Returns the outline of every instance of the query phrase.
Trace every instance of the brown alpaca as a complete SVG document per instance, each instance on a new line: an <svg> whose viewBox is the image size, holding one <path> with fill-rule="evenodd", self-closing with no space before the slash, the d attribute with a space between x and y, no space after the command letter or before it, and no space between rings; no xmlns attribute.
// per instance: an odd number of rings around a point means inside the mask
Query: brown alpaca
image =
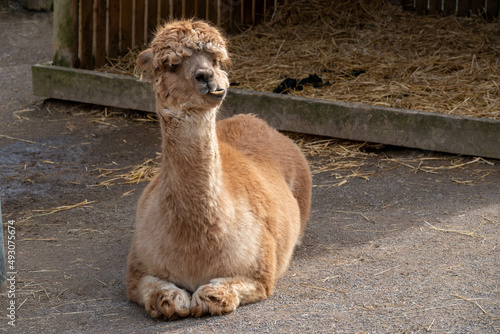
<svg viewBox="0 0 500 334"><path fill-rule="evenodd" d="M150 315L156 318L174 319L191 315L199 317L205 314L217 315L229 313L238 306L265 299L273 292L275 281L287 268L294 248L303 233L309 215L311 198L311 177L307 162L297 146L289 139L268 126L265 122L251 115L239 115L216 123L217 111L223 100L229 85L226 74L222 69L229 61L226 49L226 42L217 29L202 21L176 21L159 28L150 48L140 54L137 66L152 77L156 98L156 109L161 124L163 157L160 170L145 190L138 204L135 233L129 255L126 287L128 298L144 307Z"/></svg>

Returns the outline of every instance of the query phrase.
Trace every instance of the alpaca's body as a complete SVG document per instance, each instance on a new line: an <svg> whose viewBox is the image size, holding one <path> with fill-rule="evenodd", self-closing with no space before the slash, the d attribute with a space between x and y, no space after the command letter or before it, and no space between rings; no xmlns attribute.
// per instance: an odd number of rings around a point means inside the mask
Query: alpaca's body
<svg viewBox="0 0 500 334"><path fill-rule="evenodd" d="M138 204L136 228L129 257L129 266L127 278L127 294L131 300L145 306L147 311L154 317L176 318L189 315L220 314L230 312L240 305L264 299L272 293L276 278L286 270L295 246L303 232L309 213L311 190L311 179L306 160L293 142L253 116L241 115L216 123L216 112L223 98L217 95L228 87L225 73L207 64L209 55L204 51L190 56L181 66L180 75L167 73L156 81L157 106L163 137L163 158L159 172L145 190ZM177 84L186 77L186 90L192 81L196 89L189 101L183 101L181 95L169 90L166 94L162 89L170 78ZM206 87L200 84L200 64L204 64L201 69L215 70L213 87L209 87L214 93L203 93Z"/></svg>

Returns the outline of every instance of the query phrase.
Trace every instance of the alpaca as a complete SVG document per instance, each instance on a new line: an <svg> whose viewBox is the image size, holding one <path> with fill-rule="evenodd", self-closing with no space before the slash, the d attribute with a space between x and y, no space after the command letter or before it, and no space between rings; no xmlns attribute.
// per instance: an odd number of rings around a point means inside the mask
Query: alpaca
<svg viewBox="0 0 500 334"><path fill-rule="evenodd" d="M137 64L144 74L152 79L162 138L162 158L160 170L143 192L137 207L136 225L128 260L126 290L129 300L143 306L152 317L171 320L189 316L220 315L234 311L237 306L264 300L273 292L276 280L288 267L295 245L299 243L309 216L311 197L311 176L307 162L300 150L291 140L270 127L263 121L252 115L240 115L217 122L215 117L229 86L225 68L229 63L225 40L216 28L203 21L186 20L167 23L158 29L150 47L139 55Z"/></svg>

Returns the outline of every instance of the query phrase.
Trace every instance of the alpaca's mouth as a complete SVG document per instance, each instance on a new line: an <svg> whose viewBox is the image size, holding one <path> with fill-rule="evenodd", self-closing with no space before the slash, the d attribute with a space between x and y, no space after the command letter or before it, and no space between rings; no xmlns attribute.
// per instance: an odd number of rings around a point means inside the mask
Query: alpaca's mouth
<svg viewBox="0 0 500 334"><path fill-rule="evenodd" d="M215 96L220 97L224 95L225 91L224 89L220 88L221 89L217 89L211 92L209 92L210 95L214 95Z"/></svg>

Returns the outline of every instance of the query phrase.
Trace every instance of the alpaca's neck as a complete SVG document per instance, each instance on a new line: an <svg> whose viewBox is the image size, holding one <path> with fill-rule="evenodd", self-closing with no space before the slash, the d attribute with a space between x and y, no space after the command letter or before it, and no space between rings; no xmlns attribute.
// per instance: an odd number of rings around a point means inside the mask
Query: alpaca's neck
<svg viewBox="0 0 500 334"><path fill-rule="evenodd" d="M163 141L163 158L161 166L161 172L162 196L169 209L184 217L183 209L200 215L209 214L209 208L217 207L221 184L221 166L216 131L216 108L208 111L187 113L177 113L172 117L164 115L160 117Z"/></svg>

